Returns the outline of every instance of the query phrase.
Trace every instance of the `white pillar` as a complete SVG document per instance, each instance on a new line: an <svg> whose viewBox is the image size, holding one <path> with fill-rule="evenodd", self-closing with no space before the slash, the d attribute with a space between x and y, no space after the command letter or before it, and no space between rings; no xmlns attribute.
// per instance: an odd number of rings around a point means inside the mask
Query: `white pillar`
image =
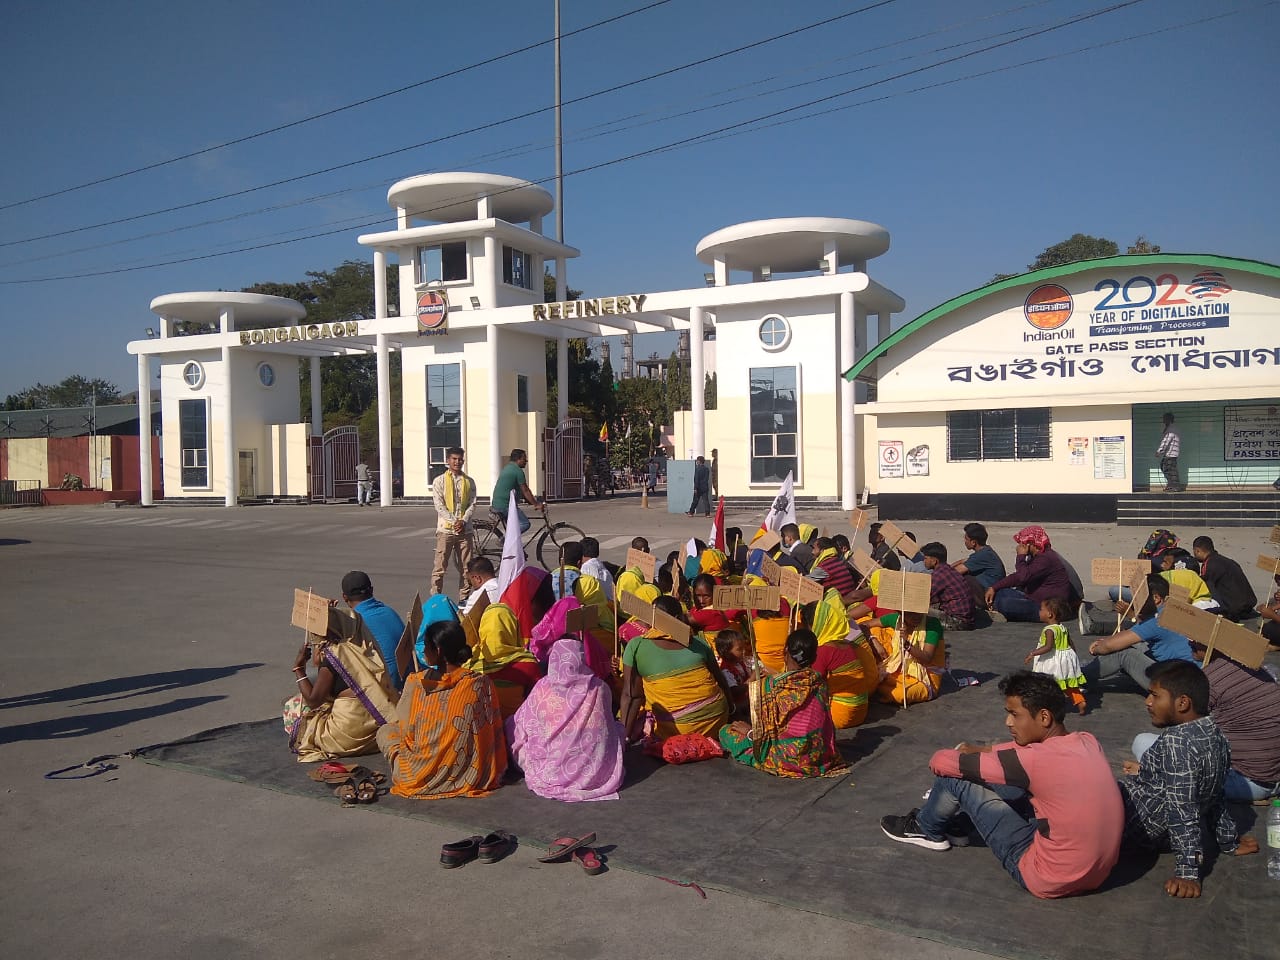
<svg viewBox="0 0 1280 960"><path fill-rule="evenodd" d="M690 310L690 383L692 422L692 444L694 457L705 455L704 331L705 313L703 307L693 306Z"/></svg>
<svg viewBox="0 0 1280 960"><path fill-rule="evenodd" d="M713 264L714 280L716 286L724 286L728 285L729 279L729 273L726 260L723 255L719 255L714 258Z"/></svg>
<svg viewBox="0 0 1280 960"><path fill-rule="evenodd" d="M855 364L855 296L850 290L839 294L839 344L837 374L839 378L839 393L841 440L840 451L840 484L842 508L850 511L857 505L856 480L856 422L855 417L856 385L842 376Z"/></svg>
<svg viewBox="0 0 1280 960"><path fill-rule="evenodd" d="M373 256L374 278L375 319L382 319L388 317L386 269L387 265L386 258L386 252L375 248Z"/></svg>
<svg viewBox="0 0 1280 960"><path fill-rule="evenodd" d="M139 420L139 466L141 497L140 504L146 508L153 505L151 431L150 390L150 357L146 354L139 354L137 360Z"/></svg>
<svg viewBox="0 0 1280 960"><path fill-rule="evenodd" d="M377 380L379 483L380 506L387 507L392 506L392 478L391 420L389 374L389 351L388 338L385 333L377 333L376 338L376 372Z"/></svg>
<svg viewBox="0 0 1280 960"><path fill-rule="evenodd" d="M312 356L310 360L311 431L312 436L319 437L323 436L321 361L320 356Z"/></svg>
<svg viewBox="0 0 1280 960"><path fill-rule="evenodd" d="M568 416L569 395L568 372L568 354L569 348L568 337L562 333L557 340L556 368L557 372L557 425L564 422Z"/></svg>
<svg viewBox="0 0 1280 960"><path fill-rule="evenodd" d="M493 216L492 198L488 195L484 195L478 198L477 207L477 219L482 220L492 218Z"/></svg>
<svg viewBox="0 0 1280 960"><path fill-rule="evenodd" d="M567 298L567 289L566 258L562 257L557 257L555 261L556 293L556 297L557 301L565 301Z"/></svg>
<svg viewBox="0 0 1280 960"><path fill-rule="evenodd" d="M224 462L225 506L234 508L237 504L238 484L237 470L238 456L235 439L232 380L232 353L230 345L224 345L221 349L221 356L223 376L223 400L224 430L223 434Z"/></svg>
<svg viewBox="0 0 1280 960"><path fill-rule="evenodd" d="M836 239L828 239L824 241L823 263L822 267L824 274L837 274L840 265L838 251L838 245Z"/></svg>
<svg viewBox="0 0 1280 960"><path fill-rule="evenodd" d="M488 412L489 433L490 487L495 483L503 465L503 454L501 445L500 384L498 349L498 326L491 323L486 326L487 361L489 369Z"/></svg>

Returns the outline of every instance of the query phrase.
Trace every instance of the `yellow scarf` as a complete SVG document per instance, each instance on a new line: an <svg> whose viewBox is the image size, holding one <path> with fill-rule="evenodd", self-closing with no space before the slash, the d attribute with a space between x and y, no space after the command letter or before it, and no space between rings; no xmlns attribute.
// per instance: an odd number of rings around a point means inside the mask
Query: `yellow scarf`
<svg viewBox="0 0 1280 960"><path fill-rule="evenodd" d="M455 503L455 486L453 474L447 470L444 475L443 492L443 497L446 507L451 514L458 515L465 512L475 499L475 485L473 479L462 473L459 478L461 482L461 505Z"/></svg>

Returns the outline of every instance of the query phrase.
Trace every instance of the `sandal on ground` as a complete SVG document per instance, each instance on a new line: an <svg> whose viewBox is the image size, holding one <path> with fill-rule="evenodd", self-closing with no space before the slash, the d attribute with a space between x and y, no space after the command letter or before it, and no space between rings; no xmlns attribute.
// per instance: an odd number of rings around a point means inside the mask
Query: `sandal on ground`
<svg viewBox="0 0 1280 960"><path fill-rule="evenodd" d="M350 778L360 779L367 778L371 779L378 785L385 784L386 775L358 765L348 766L335 761L329 761L310 771L307 776L316 781L333 785L341 784Z"/></svg>
<svg viewBox="0 0 1280 960"><path fill-rule="evenodd" d="M567 860L573 851L595 842L596 835L594 832L580 838L565 837L556 839L550 844L546 855L538 858L539 862L550 863Z"/></svg>
<svg viewBox="0 0 1280 960"><path fill-rule="evenodd" d="M357 782L351 777L338 784L334 792L335 797L341 801L344 806L353 806L359 803L359 790Z"/></svg>
<svg viewBox="0 0 1280 960"><path fill-rule="evenodd" d="M572 852L572 859L581 866L586 874L594 876L600 874L605 870L605 866L598 856L595 850L589 847L583 847Z"/></svg>
<svg viewBox="0 0 1280 960"><path fill-rule="evenodd" d="M451 843L444 844L441 849L440 862L443 868L450 869L459 867L477 858L482 837L478 835L474 835L463 840Z"/></svg>
<svg viewBox="0 0 1280 960"><path fill-rule="evenodd" d="M483 863L494 863L504 858L516 848L516 836L504 830L497 830L484 837L480 842L478 850L478 859Z"/></svg>

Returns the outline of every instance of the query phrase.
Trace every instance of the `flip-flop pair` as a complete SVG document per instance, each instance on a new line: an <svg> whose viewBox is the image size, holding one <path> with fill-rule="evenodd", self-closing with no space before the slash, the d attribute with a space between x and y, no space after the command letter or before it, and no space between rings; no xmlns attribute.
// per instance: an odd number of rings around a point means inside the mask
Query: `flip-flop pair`
<svg viewBox="0 0 1280 960"><path fill-rule="evenodd" d="M579 864L587 875L596 875L604 871L605 867L595 850L588 846L596 841L596 833L591 833L579 838L565 837L554 840L549 846L546 856L538 858L539 862L548 863L562 862L569 859Z"/></svg>
<svg viewBox="0 0 1280 960"><path fill-rule="evenodd" d="M336 797L346 806L361 804L370 804L376 802L379 792L379 775L363 767L358 766L349 771L346 779L338 783L334 792Z"/></svg>
<svg viewBox="0 0 1280 960"><path fill-rule="evenodd" d="M335 761L328 761L308 772L309 777L315 781L332 785L344 784L348 779L370 778L379 786L385 783L386 777L384 773L373 771L361 765L353 765L349 766Z"/></svg>

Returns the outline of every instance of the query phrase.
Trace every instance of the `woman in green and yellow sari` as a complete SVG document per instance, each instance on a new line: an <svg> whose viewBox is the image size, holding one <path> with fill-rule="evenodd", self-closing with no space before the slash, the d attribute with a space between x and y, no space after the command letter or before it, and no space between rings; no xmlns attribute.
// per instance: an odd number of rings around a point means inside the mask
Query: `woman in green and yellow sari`
<svg viewBox="0 0 1280 960"><path fill-rule="evenodd" d="M642 707L647 707L655 720L655 735L662 739L678 734L699 733L714 737L729 719L731 694L713 651L700 636L692 635L687 648L659 630L650 629L628 643L623 656L624 668L621 713L624 729L630 739L638 739L641 734ZM686 623L678 599L663 595L654 602L658 610Z"/></svg>
<svg viewBox="0 0 1280 960"><path fill-rule="evenodd" d="M765 678L753 725L740 721L722 729L719 737L722 747L737 761L780 777L799 778L825 776L842 773L845 764L836 746L835 731L829 708L830 701L825 680L811 668L817 656L818 642L812 631L803 628L788 635L784 654L786 671Z"/></svg>

